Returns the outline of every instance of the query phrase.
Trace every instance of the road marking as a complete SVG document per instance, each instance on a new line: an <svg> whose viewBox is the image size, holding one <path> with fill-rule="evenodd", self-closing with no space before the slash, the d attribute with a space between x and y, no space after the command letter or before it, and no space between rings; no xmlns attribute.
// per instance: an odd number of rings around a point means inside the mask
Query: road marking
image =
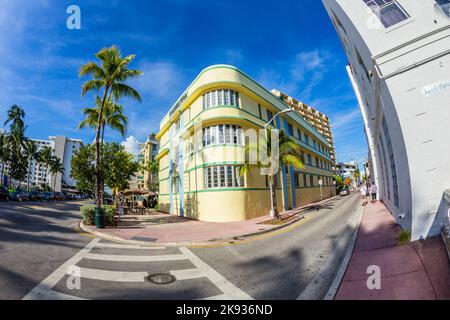
<svg viewBox="0 0 450 320"><path fill-rule="evenodd" d="M241 290L233 284L227 280L215 270L206 263L199 258L191 251L187 248L180 248L183 254L188 257L191 262L195 265L197 269L209 279L217 288L221 290L224 294L222 298L229 300L253 300L250 296Z"/></svg>
<svg viewBox="0 0 450 320"><path fill-rule="evenodd" d="M237 240L232 242L207 245L192 245L188 247L190 248L197 249L201 249L214 248L231 246L244 244L253 242L263 240L274 237L281 234L291 231L297 228L314 219L315 219L315 215L310 217L305 217L296 222L289 226L276 231L270 232L266 234L259 235L255 236L251 236L247 239L239 241Z"/></svg>
<svg viewBox="0 0 450 320"><path fill-rule="evenodd" d="M134 249L153 250L163 250L167 248L165 247L144 247L136 245L119 244L111 243L98 243L96 246L96 248L106 248L125 249Z"/></svg>
<svg viewBox="0 0 450 320"><path fill-rule="evenodd" d="M169 255L149 256L136 256L116 255L96 254L88 253L83 256L83 258L87 259L103 261L126 262L148 262L163 261L186 260L186 257L180 254Z"/></svg>
<svg viewBox="0 0 450 320"><path fill-rule="evenodd" d="M227 300L229 299L227 295L223 294L221 295L219 295L205 298L197 299L198 300Z"/></svg>
<svg viewBox="0 0 450 320"><path fill-rule="evenodd" d="M99 239L94 239L89 243L81 250L57 269L39 284L26 295L22 300L40 300L53 299L55 294L51 289L65 276L69 267L75 266L78 262L82 260L85 255L101 240Z"/></svg>
<svg viewBox="0 0 450 320"><path fill-rule="evenodd" d="M144 282L146 277L148 276L148 272L123 272L111 271L95 269L84 268L80 268L80 274L81 278L104 281L119 282Z"/></svg>
<svg viewBox="0 0 450 320"><path fill-rule="evenodd" d="M178 270L170 271L171 274L176 277L177 280L183 280L194 279L198 278L205 277L198 269L189 269L187 270Z"/></svg>
<svg viewBox="0 0 450 320"><path fill-rule="evenodd" d="M342 260L342 252L345 252L345 248L346 240L341 238L341 241L337 243L334 249L324 262L322 264L317 272L309 283L296 299L299 300L320 300L325 298L323 292L325 289L325 296L329 283L332 282L340 268L340 263ZM351 244L355 232L358 233L358 222L354 220L359 219L359 212L358 215L349 219L347 223L354 230L350 237L350 242Z"/></svg>

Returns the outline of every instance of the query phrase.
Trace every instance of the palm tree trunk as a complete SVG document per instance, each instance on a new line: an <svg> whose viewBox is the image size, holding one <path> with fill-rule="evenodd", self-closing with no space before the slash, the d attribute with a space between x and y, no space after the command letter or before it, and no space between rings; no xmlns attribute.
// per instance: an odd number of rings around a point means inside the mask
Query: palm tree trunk
<svg viewBox="0 0 450 320"><path fill-rule="evenodd" d="M31 166L31 162L30 160L29 167L29 168L27 176L27 190L29 193L30 189L30 185L29 187L30 183L30 178Z"/></svg>
<svg viewBox="0 0 450 320"><path fill-rule="evenodd" d="M4 170L5 164L3 161L2 166L1 175L1 179L0 183L3 187L4 177Z"/></svg>
<svg viewBox="0 0 450 320"><path fill-rule="evenodd" d="M104 201L104 178L102 177L100 177L101 192L100 197L100 201L103 205ZM105 129L106 123L103 123L102 125L101 142L102 147L104 144L104 139Z"/></svg>
<svg viewBox="0 0 450 320"><path fill-rule="evenodd" d="M101 163L100 144L100 138L102 123L102 118L103 110L105 105L106 99L109 89L109 85L107 85L104 94L101 107L100 109L96 132L95 145L96 156L95 163L96 164L95 169L95 174L96 178L95 180L96 186L95 190L96 194L96 205L99 210L102 206L102 202L103 195L101 181L100 167Z"/></svg>
<svg viewBox="0 0 450 320"><path fill-rule="evenodd" d="M277 220L281 220L281 217L278 211L277 207L276 190L276 180L274 174L272 177L272 183L272 199L274 206L274 215Z"/></svg>

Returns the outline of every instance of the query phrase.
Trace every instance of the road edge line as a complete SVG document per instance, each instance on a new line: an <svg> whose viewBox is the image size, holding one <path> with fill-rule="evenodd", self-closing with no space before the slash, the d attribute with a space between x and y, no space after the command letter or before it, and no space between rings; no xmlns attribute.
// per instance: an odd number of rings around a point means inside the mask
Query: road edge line
<svg viewBox="0 0 450 320"><path fill-rule="evenodd" d="M355 248L358 235L360 230L361 224L365 209L363 206L360 211L361 211L358 224L353 234L350 242L348 246L346 254L343 259L339 267L335 277L329 289L323 299L324 300L334 300L335 297L344 277L346 271L349 264Z"/></svg>

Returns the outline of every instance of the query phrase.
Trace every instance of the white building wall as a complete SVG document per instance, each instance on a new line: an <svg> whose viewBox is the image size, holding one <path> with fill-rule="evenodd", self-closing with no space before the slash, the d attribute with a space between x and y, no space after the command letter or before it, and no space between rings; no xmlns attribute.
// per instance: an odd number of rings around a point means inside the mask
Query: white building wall
<svg viewBox="0 0 450 320"><path fill-rule="evenodd" d="M373 157L379 174L378 184L382 192L382 198L393 215L404 229L411 230L413 239L423 238L439 233L443 220L436 214L445 189L450 188L450 150L446 147L450 132L449 122L450 118L450 17L445 15L435 0L401 0L397 1L411 17L387 29L377 24L379 18L374 16L363 0L322 0L337 29L346 51L357 90L362 96L363 106L367 116L365 123L374 145ZM391 140L397 177L399 202L395 204L394 189L395 181L390 159L383 161L383 150L388 153L387 138L382 127L383 118L386 122ZM424 93L425 88L437 88L439 83L448 83L446 88L443 84L441 90L430 96Z"/></svg>

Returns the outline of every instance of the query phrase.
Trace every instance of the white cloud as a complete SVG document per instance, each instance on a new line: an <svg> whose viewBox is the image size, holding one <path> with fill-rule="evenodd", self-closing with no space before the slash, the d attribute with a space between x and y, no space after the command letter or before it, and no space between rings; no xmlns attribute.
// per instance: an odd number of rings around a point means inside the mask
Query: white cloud
<svg viewBox="0 0 450 320"><path fill-rule="evenodd" d="M141 144L138 140L138 139L133 136L129 136L125 141L120 144L125 147L125 150L131 154L136 157L139 155L141 149L140 144Z"/></svg>
<svg viewBox="0 0 450 320"><path fill-rule="evenodd" d="M147 92L151 95L160 97L164 96L168 93L171 93L176 87L182 77L181 73L175 64L170 62L156 62L148 63L149 62L139 65L138 69L145 73L132 82L138 89Z"/></svg>
<svg viewBox="0 0 450 320"><path fill-rule="evenodd" d="M343 130L343 131L349 128L354 126L355 124L359 125L361 121L355 121L361 118L360 109L355 109L353 110L347 110L344 112L337 114L335 114L333 118L332 116L332 121L333 131L338 131Z"/></svg>

